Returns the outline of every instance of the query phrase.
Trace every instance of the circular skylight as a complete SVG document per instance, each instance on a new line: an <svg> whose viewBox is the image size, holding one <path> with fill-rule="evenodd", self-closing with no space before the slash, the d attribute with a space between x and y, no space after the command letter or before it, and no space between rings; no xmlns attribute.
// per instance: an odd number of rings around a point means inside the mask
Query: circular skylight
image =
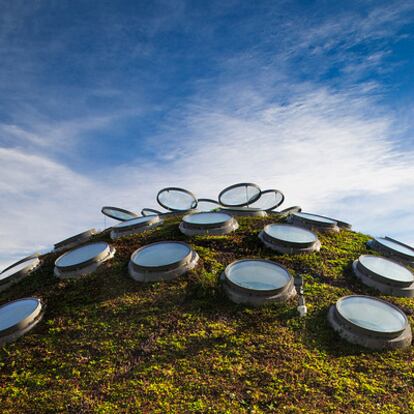
<svg viewBox="0 0 414 414"><path fill-rule="evenodd" d="M175 241L164 241L150 244L140 248L131 255L131 259L128 266L129 273L132 278L138 281L145 282L165 280L170 280L175 278L195 267L199 258L196 252L186 243Z"/></svg>
<svg viewBox="0 0 414 414"><path fill-rule="evenodd" d="M260 198L261 192L260 188L256 184L252 183L240 183L228 187L221 191L218 198L220 204L226 207L239 207L246 206L256 201Z"/></svg>
<svg viewBox="0 0 414 414"><path fill-rule="evenodd" d="M265 227L264 231L266 235L275 240L281 241L289 244L306 245L310 245L316 242L317 238L315 234L303 228L291 225L281 224L270 224Z"/></svg>
<svg viewBox="0 0 414 414"><path fill-rule="evenodd" d="M40 261L37 257L33 257L23 261L20 261L5 269L0 273L0 282L5 280L23 271L23 272L28 271L36 267L40 262Z"/></svg>
<svg viewBox="0 0 414 414"><path fill-rule="evenodd" d="M261 209L248 207L221 207L219 211L222 212L238 217L239 216L248 216L263 217L267 216L267 212Z"/></svg>
<svg viewBox="0 0 414 414"><path fill-rule="evenodd" d="M163 222L158 215L151 215L147 216L143 216L139 217L126 221L120 223L113 227L110 234L112 239L115 239L119 237L127 236L143 232L159 225L163 223Z"/></svg>
<svg viewBox="0 0 414 414"><path fill-rule="evenodd" d="M143 208L141 211L142 216L149 216L160 215L164 214L164 213L158 210L150 208Z"/></svg>
<svg viewBox="0 0 414 414"><path fill-rule="evenodd" d="M336 309L341 317L351 324L368 332L379 334L399 334L407 327L408 323L407 318L403 312L393 305L389 303L373 297L353 295L345 297L338 300L336 304Z"/></svg>
<svg viewBox="0 0 414 414"><path fill-rule="evenodd" d="M227 266L221 277L222 284L224 290L227 295L233 302L241 304L257 306L272 302L284 302L296 294L293 279L287 270L282 266L272 261L259 259L242 259L234 262Z"/></svg>
<svg viewBox="0 0 414 414"><path fill-rule="evenodd" d="M267 291L275 291L281 289L291 281L291 277L287 270L278 264L269 261L261 260L240 260L228 265L225 271L225 275L230 282L239 287L250 290Z"/></svg>
<svg viewBox="0 0 414 414"><path fill-rule="evenodd" d="M284 199L284 195L279 190L273 189L261 191L260 198L255 202L250 204L249 207L267 211L273 210L283 203Z"/></svg>
<svg viewBox="0 0 414 414"><path fill-rule="evenodd" d="M33 327L40 320L42 309L42 305L39 299L35 298L24 298L7 303L0 307L0 345L13 341Z"/></svg>
<svg viewBox="0 0 414 414"><path fill-rule="evenodd" d="M294 217L298 217L306 220L312 222L324 224L328 224L335 225L337 224L335 220L322 216L315 214L308 213L302 212L298 212L293 214Z"/></svg>
<svg viewBox="0 0 414 414"><path fill-rule="evenodd" d="M218 201L212 199L204 198L199 198L198 201L197 210L203 212L207 212L220 208L220 205Z"/></svg>
<svg viewBox="0 0 414 414"><path fill-rule="evenodd" d="M374 248L376 244L385 251L391 254L396 254L394 255L402 257L405 259L410 261L414 261L414 249L399 242L388 238L383 238L375 238L372 245Z"/></svg>
<svg viewBox="0 0 414 414"><path fill-rule="evenodd" d="M404 284L410 284L414 282L414 275L410 270L403 266L391 260L381 257L369 255L361 255L358 260L359 264L366 270L373 274L378 276L387 281L399 283Z"/></svg>
<svg viewBox="0 0 414 414"><path fill-rule="evenodd" d="M109 217L120 221L124 221L132 219L139 216L136 213L123 209L116 207L106 206L101 209L101 212L105 215Z"/></svg>
<svg viewBox="0 0 414 414"><path fill-rule="evenodd" d="M91 261L96 261L105 256L109 254L110 246L105 242L96 242L79 247L68 252L61 256L56 260L55 265L60 268L72 267L81 265L87 263Z"/></svg>
<svg viewBox="0 0 414 414"><path fill-rule="evenodd" d="M95 242L73 249L59 257L55 262L55 267L54 272L55 276L62 278L74 278L89 274L93 272L103 263L113 257L115 253L115 249L105 242Z"/></svg>
<svg viewBox="0 0 414 414"><path fill-rule="evenodd" d="M113 228L119 229L131 227L135 226L144 225L150 223L154 220L154 215L149 215L151 216L145 216L139 217L125 221L122 222L114 226Z"/></svg>
<svg viewBox="0 0 414 414"><path fill-rule="evenodd" d="M302 227L295 226L290 224L268 224L259 235L259 237L266 246L282 254L293 254L310 253L315 251L319 251L321 244L316 235L312 232Z"/></svg>
<svg viewBox="0 0 414 414"><path fill-rule="evenodd" d="M55 244L54 247L55 250L64 249L64 248L78 244L89 239L94 235L96 234L96 230L94 229L90 229L86 231L70 237Z"/></svg>
<svg viewBox="0 0 414 414"><path fill-rule="evenodd" d="M167 242L159 242L151 244L137 250L131 257L132 262L136 265L147 268L160 268L170 266L174 266L180 263L190 256L192 252L191 246L181 242Z"/></svg>
<svg viewBox="0 0 414 414"><path fill-rule="evenodd" d="M227 234L237 229L238 225L237 221L230 215L222 212L201 212L199 213L189 214L183 217L183 219L179 227L181 232L187 236L191 236L207 234Z"/></svg>
<svg viewBox="0 0 414 414"><path fill-rule="evenodd" d="M233 218L227 214L218 212L200 212L202 213L189 214L182 218L185 223L197 225L220 225L227 222Z"/></svg>
<svg viewBox="0 0 414 414"><path fill-rule="evenodd" d="M197 201L196 197L192 193L185 189L174 187L168 187L168 188L161 189L157 195L157 200L160 205L164 208L171 211L185 211L193 209L197 207Z"/></svg>

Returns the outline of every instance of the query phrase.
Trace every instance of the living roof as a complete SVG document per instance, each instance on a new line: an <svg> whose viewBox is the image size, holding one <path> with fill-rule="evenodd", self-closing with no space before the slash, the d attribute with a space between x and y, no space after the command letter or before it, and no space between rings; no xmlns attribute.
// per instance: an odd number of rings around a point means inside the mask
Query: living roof
<svg viewBox="0 0 414 414"><path fill-rule="evenodd" d="M53 276L53 266L58 254L51 253L43 257L43 266L20 283L0 294L0 303L28 296L37 296L47 304L44 320L18 341L0 349L0 400L2 413L62 412L75 413L187 413L330 413L334 412L391 414L414 412L414 352L412 347L401 351L373 352L344 342L330 327L326 319L328 307L342 296L355 293L381 297L399 306L413 323L414 302L410 299L383 296L363 285L352 273L351 263L367 250L368 236L346 230L333 234L318 234L322 243L321 252L298 256L280 255L264 246L258 238L258 232L275 218L239 217L239 231L223 236L198 236L189 240L178 229L179 218L171 217L161 226L144 233L111 241L108 233L94 236L94 240L109 241L117 250L116 256L93 274L77 280L60 280ZM293 275L300 273L304 276L308 315L304 318L298 317L295 301L256 308L235 305L224 296L218 281L220 273L232 261L248 257L271 259L287 267ZM187 240L201 257L196 269L173 281L141 285L128 277L127 265L132 252L145 244L163 240Z"/></svg>

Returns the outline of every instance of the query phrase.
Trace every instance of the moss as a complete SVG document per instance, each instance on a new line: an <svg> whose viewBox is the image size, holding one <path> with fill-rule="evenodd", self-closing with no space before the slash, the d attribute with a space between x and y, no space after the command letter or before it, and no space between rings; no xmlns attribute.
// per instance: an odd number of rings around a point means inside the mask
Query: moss
<svg viewBox="0 0 414 414"><path fill-rule="evenodd" d="M344 294L359 293L380 294L368 289L353 277L350 266L360 254L366 253L367 236L350 231L320 236L322 247L320 253L300 256L279 255L263 246L257 236L265 224L272 222L271 218L243 218L238 231L228 236L200 236L189 241L200 256L199 266L187 275L173 281L144 285L135 282L127 276L127 262L132 252L140 246L159 240L187 240L178 230L178 219L170 218L162 226L140 235L123 238L113 242L117 250L115 258L103 266L94 274L79 280L61 281L53 277L54 254L45 255L42 267L19 284L0 294L0 303L30 295L41 297L48 304L45 318L32 332L0 350L0 397L2 413L62 412L103 413L137 412L166 413L327 413L338 412L361 413L414 413L414 354L412 349L381 353L368 351L342 342L327 324L326 315L328 307ZM228 263L243 257L262 257L280 262L294 274L303 274L309 312L306 318L298 319L295 302L258 308L237 306L228 301L220 289L219 276ZM386 298L404 309L412 322L414 309L412 299ZM102 234L94 238L109 241L109 234Z"/></svg>

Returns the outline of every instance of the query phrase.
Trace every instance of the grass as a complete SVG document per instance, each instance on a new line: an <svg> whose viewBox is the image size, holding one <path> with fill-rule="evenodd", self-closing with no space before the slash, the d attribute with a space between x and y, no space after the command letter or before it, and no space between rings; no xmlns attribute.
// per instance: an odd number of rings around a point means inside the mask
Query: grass
<svg viewBox="0 0 414 414"><path fill-rule="evenodd" d="M53 276L54 254L45 255L42 267L19 284L0 294L0 303L27 296L41 297L47 305L45 317L32 331L14 343L0 349L0 413L334 413L414 413L414 353L412 348L403 351L373 352L343 342L329 327L326 318L327 308L344 294L361 293L382 297L363 285L351 275L350 266L355 258L366 252L367 236L349 231L331 235L320 235L322 246L320 253L300 256L278 255L261 244L256 234L272 219L240 218L240 229L232 235L197 237L189 241L200 256L200 263L194 271L173 281L151 284L140 284L127 277L127 264L131 253L140 246L159 240L187 240L178 230L178 219L169 219L164 225L146 233L110 242L118 249L115 258L98 269L96 273L78 280L61 281ZM217 279L225 266L237 258L260 257L274 260L286 266L294 274L304 274L308 314L306 318L298 318L295 300L285 304L253 308L234 305L223 294ZM383 297L404 309L413 323L414 302L408 299ZM94 237L109 241L108 234Z"/></svg>

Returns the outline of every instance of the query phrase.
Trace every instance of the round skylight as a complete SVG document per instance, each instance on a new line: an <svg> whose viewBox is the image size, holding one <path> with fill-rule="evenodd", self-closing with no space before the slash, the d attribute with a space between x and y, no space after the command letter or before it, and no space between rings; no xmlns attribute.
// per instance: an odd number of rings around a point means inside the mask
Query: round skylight
<svg viewBox="0 0 414 414"><path fill-rule="evenodd" d="M316 235L312 232L304 228L287 224L268 224L259 235L263 242L269 247L281 253L306 253L319 250L320 246L320 243Z"/></svg>
<svg viewBox="0 0 414 414"><path fill-rule="evenodd" d="M0 306L0 346L13 341L35 326L40 321L42 314L42 305L40 300L36 298L24 298L7 303L4 305Z"/></svg>
<svg viewBox="0 0 414 414"><path fill-rule="evenodd" d="M228 187L221 191L218 198L220 204L226 207L241 207L246 206L256 201L260 198L261 192L260 188L256 184L252 183L239 183Z"/></svg>
<svg viewBox="0 0 414 414"><path fill-rule="evenodd" d="M362 296L355 295L342 298L336 302L336 308L339 314L348 322L357 327L372 333L389 334L399 334L405 329L408 323L407 318L403 312L393 305L389 303L379 299L367 296Z"/></svg>
<svg viewBox="0 0 414 414"><path fill-rule="evenodd" d="M106 206L101 209L102 213L107 216L116 220L120 221L124 221L132 219L139 216L135 213L121 208L116 207Z"/></svg>
<svg viewBox="0 0 414 414"><path fill-rule="evenodd" d="M167 210L179 212L180 211L186 211L197 208L197 200L195 196L191 192L187 190L182 188L172 187L161 189L157 195L157 200L160 205Z"/></svg>
<svg viewBox="0 0 414 414"><path fill-rule="evenodd" d="M305 219L306 220L317 223L329 224L336 225L336 221L332 219L322 216L315 214L308 213L302 212L298 212L293 214L293 216Z"/></svg>
<svg viewBox="0 0 414 414"><path fill-rule="evenodd" d="M182 218L185 223L197 225L219 225L225 223L233 218L227 214L223 213L215 212L200 212L202 213L189 214Z"/></svg>
<svg viewBox="0 0 414 414"><path fill-rule="evenodd" d="M227 266L222 276L224 290L232 301L240 303L255 305L260 305L270 301L284 301L295 294L293 279L289 273L283 266L271 261L256 259L239 260Z"/></svg>
<svg viewBox="0 0 414 414"><path fill-rule="evenodd" d="M219 211L224 212L233 216L250 216L263 217L267 216L267 212L261 209L248 207L221 207Z"/></svg>
<svg viewBox="0 0 414 414"><path fill-rule="evenodd" d="M143 217L139 217L122 222L114 226L113 228L119 229L132 227L149 223L155 218L152 216L141 216Z"/></svg>
<svg viewBox="0 0 414 414"><path fill-rule="evenodd" d="M355 275L365 284L370 287L375 288L385 294L406 297L414 297L414 276L412 272L401 264L389 259L381 257L369 255L362 255L353 264L353 270Z"/></svg>
<svg viewBox="0 0 414 414"><path fill-rule="evenodd" d="M272 239L296 245L302 245L306 246L310 245L315 242L316 242L317 238L315 234L310 231L304 229L299 227L290 225L282 224L271 224L266 226L264 230L266 234Z"/></svg>
<svg viewBox="0 0 414 414"><path fill-rule="evenodd" d="M157 242L159 243L154 243L137 250L131 257L132 262L136 265L147 268L160 268L174 266L180 263L190 256L192 252L192 250L190 246L184 243L178 242Z"/></svg>
<svg viewBox="0 0 414 414"><path fill-rule="evenodd" d="M289 218L290 223L310 228L315 228L321 231L339 231L336 221L330 218L320 215L302 212L297 212L292 214Z"/></svg>
<svg viewBox="0 0 414 414"><path fill-rule="evenodd" d="M88 240L94 235L96 234L96 230L94 229L90 229L86 231L73 236L59 242L54 245L54 249L55 251L60 250L67 248L72 247Z"/></svg>
<svg viewBox="0 0 414 414"><path fill-rule="evenodd" d="M111 231L111 238L115 239L119 237L135 234L148 230L163 223L160 219L158 215L150 215L146 216L139 217L129 220L122 222L113 227Z"/></svg>
<svg viewBox="0 0 414 414"><path fill-rule="evenodd" d="M110 245L105 242L95 242L73 249L59 257L55 262L55 274L59 277L74 277L90 273L96 270L97 267L105 261L113 257L115 250Z"/></svg>
<svg viewBox="0 0 414 414"><path fill-rule="evenodd" d="M403 266L391 260L381 257L369 255L363 255L359 257L359 264L363 266L367 270L372 273L379 276L384 279L388 281L405 284L410 284L414 282L414 275L410 270Z"/></svg>
<svg viewBox="0 0 414 414"><path fill-rule="evenodd" d="M237 221L230 215L219 212L200 212L202 213L189 214L183 217L182 223L180 225L180 231L189 236L204 234L227 234L237 229L238 225Z"/></svg>
<svg viewBox="0 0 414 414"><path fill-rule="evenodd" d="M211 199L205 198L201 198L199 199L198 200L197 211L203 212L207 212L221 208L220 207L220 205L218 201Z"/></svg>
<svg viewBox="0 0 414 414"><path fill-rule="evenodd" d="M160 215L164 214L164 213L158 210L150 208L143 208L141 211L142 216L147 216Z"/></svg>
<svg viewBox="0 0 414 414"><path fill-rule="evenodd" d="M261 191L260 198L255 202L250 204L249 207L267 211L273 210L283 203L284 199L283 193L278 190L274 189L267 190Z"/></svg>
<svg viewBox="0 0 414 414"><path fill-rule="evenodd" d="M225 271L226 276L229 281L239 287L250 290L267 291L275 291L280 289L287 285L291 281L291 277L287 270L278 264L269 261L261 260L240 260L228 265Z"/></svg>
<svg viewBox="0 0 414 414"><path fill-rule="evenodd" d="M187 243L175 241L164 241L150 244L140 248L132 254L129 266L130 275L135 279L141 281L146 281L167 280L178 276L193 268L196 264L198 260L198 256Z"/></svg>
<svg viewBox="0 0 414 414"><path fill-rule="evenodd" d="M328 319L333 328L345 339L349 342L373 349L391 349L404 348L410 346L412 338L411 330L406 315L398 308L390 303L374 297L358 295L352 295L341 298L330 309L328 315Z"/></svg>
<svg viewBox="0 0 414 414"><path fill-rule="evenodd" d="M30 273L40 265L40 261L38 257L31 256L17 262L3 270L0 274L0 291L4 290L13 284L18 282Z"/></svg>
<svg viewBox="0 0 414 414"><path fill-rule="evenodd" d="M410 262L414 262L414 249L400 242L387 237L381 237L373 239L370 244L371 247L378 250L382 252Z"/></svg>

